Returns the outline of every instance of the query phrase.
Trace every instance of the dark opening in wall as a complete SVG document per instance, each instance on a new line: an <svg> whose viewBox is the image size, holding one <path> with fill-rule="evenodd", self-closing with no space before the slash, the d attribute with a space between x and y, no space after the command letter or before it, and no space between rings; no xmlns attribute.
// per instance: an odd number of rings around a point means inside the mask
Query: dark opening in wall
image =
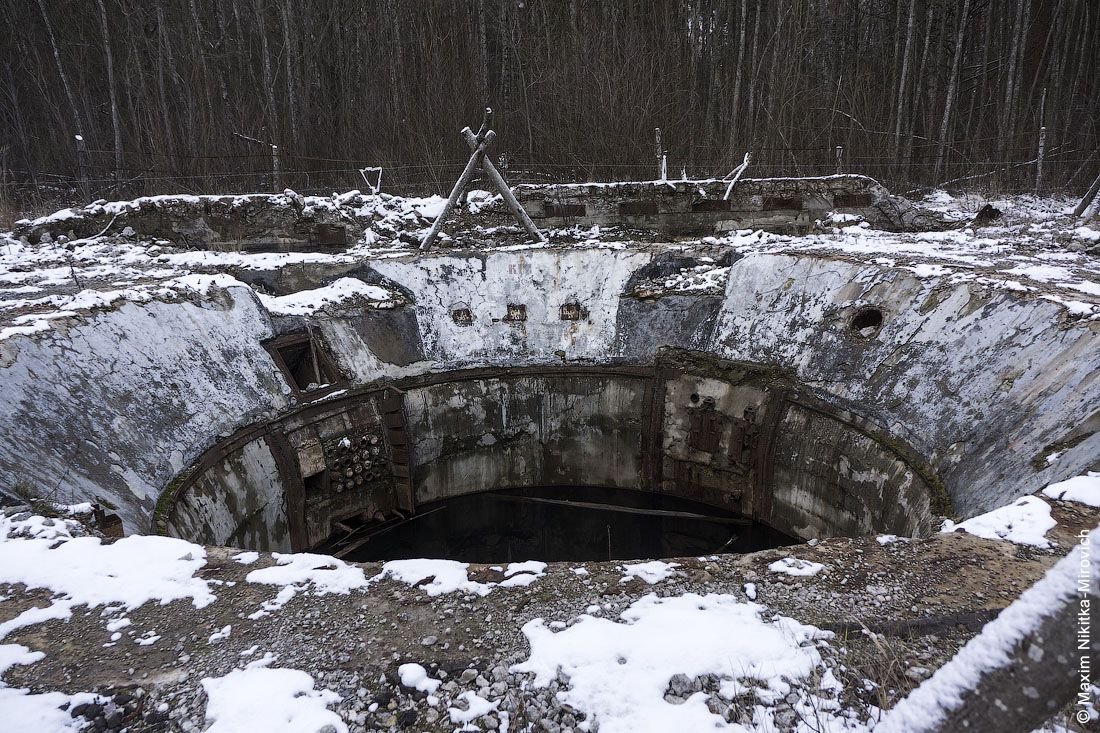
<svg viewBox="0 0 1100 733"><path fill-rule="evenodd" d="M623 202L619 204L619 214L622 216L643 216L656 215L658 212L658 206L656 201L652 200L645 200L641 201L635 201Z"/></svg>
<svg viewBox="0 0 1100 733"><path fill-rule="evenodd" d="M453 309L450 314L453 322L460 326L470 326L473 322L473 317L471 312L467 307Z"/></svg>
<svg viewBox="0 0 1100 733"><path fill-rule="evenodd" d="M706 199L693 202L690 209L695 213L706 212L723 212L731 210L731 201L722 199Z"/></svg>
<svg viewBox="0 0 1100 733"><path fill-rule="evenodd" d="M334 389L341 383L342 378L334 363L316 334L304 331L281 336L266 343L265 346L280 369L288 383L298 392L313 392L324 389Z"/></svg>
<svg viewBox="0 0 1100 733"><path fill-rule="evenodd" d="M309 476L303 477L303 488L304 492L307 497L323 494L326 490L328 484L327 475L327 471L323 470L315 474Z"/></svg>
<svg viewBox="0 0 1100 733"><path fill-rule="evenodd" d="M767 196L763 198L762 210L801 210L803 201L801 197L796 197Z"/></svg>
<svg viewBox="0 0 1100 733"><path fill-rule="evenodd" d="M884 318L882 311L878 308L874 307L866 307L857 312L852 318L850 326L852 331L857 335L864 338L869 338L874 336L881 328Z"/></svg>
<svg viewBox="0 0 1100 733"><path fill-rule="evenodd" d="M577 321L584 320L588 315L588 311L576 302L561 304L559 311L561 321Z"/></svg>
<svg viewBox="0 0 1100 733"><path fill-rule="evenodd" d="M503 320L510 322L522 322L527 320L526 306L522 304L515 304L509 303L507 306L507 313Z"/></svg>
<svg viewBox="0 0 1100 733"><path fill-rule="evenodd" d="M586 206L583 204L559 204L546 202L544 205L544 212L547 217L582 217L586 216Z"/></svg>
<svg viewBox="0 0 1100 733"><path fill-rule="evenodd" d="M572 562L694 556L723 552L748 552L794 544L799 541L751 519L678 497L620 489L566 487L509 490L471 494L420 507L417 515L374 529L370 539L342 557L356 562L429 557L480 563L502 563L532 559Z"/></svg>
<svg viewBox="0 0 1100 733"><path fill-rule="evenodd" d="M870 207L873 202L871 194L835 194L833 200L835 208L863 208Z"/></svg>
<svg viewBox="0 0 1100 733"><path fill-rule="evenodd" d="M314 229L313 236L314 244L321 247L344 248L347 246L346 226L342 225L328 224L317 224Z"/></svg>
<svg viewBox="0 0 1100 733"><path fill-rule="evenodd" d="M721 434L722 419L720 414L715 407L715 402L712 397L703 398L702 407L690 410L689 445L696 450L709 453L717 451Z"/></svg>

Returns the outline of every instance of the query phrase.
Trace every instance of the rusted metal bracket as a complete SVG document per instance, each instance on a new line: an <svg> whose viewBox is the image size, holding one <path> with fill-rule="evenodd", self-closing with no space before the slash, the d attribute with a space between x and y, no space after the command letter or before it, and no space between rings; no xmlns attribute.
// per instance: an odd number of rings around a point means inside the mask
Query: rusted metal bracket
<svg viewBox="0 0 1100 733"><path fill-rule="evenodd" d="M544 242L545 238L535 225L527 213L515 198L503 177L485 154L487 148L495 138L495 132L489 128L492 116L492 108L486 108L481 127L476 135L467 126L460 132L471 150L471 157L452 190L447 202L420 245L420 251L428 251L440 233L443 223L467 188L475 170L479 167L485 172L495 185L509 209L532 238L539 242Z"/></svg>

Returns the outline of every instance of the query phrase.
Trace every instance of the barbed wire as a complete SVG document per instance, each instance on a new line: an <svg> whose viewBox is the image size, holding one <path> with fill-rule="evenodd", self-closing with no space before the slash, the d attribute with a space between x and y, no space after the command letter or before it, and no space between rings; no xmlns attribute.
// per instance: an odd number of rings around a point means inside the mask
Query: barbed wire
<svg viewBox="0 0 1100 733"><path fill-rule="evenodd" d="M138 171L157 175L139 175L134 182L182 181L248 177L257 178L271 178L272 170L230 171L189 174L124 167L118 171ZM655 170L655 164L625 163L595 163L579 162L567 163L519 162L512 161L507 170L518 172L536 172L542 169L575 170L603 169L620 170ZM929 162L865 162L851 163L845 161L841 173L855 173L866 168L895 169L929 168ZM805 168L834 169L836 164L831 161L768 162L755 160L749 170L765 170ZM341 174L357 177L360 173L358 168L328 168L324 169L283 169L278 172L280 177ZM951 166L957 168L1005 167L1033 165L1039 162L1037 158L1016 160L992 161L977 161ZM51 172L8 169L7 173L35 177L46 177L61 181L79 183L83 180L75 175ZM418 170L438 170L459 164L453 163L383 168L387 171ZM1053 155L1044 162L1063 164L1088 163L1093 157L1051 159ZM121 183L116 177L101 176L84 179L88 184L110 184ZM693 169L719 168L727 164L723 161L703 161L690 164ZM0 183L5 186L34 185L33 181L6 180ZM110 169L95 166L103 171Z"/></svg>
<svg viewBox="0 0 1100 733"><path fill-rule="evenodd" d="M91 177L74 174L13 169L0 170L0 192L6 197L58 197L64 189L70 197L84 185L93 199L105 194L140 195L174 187L182 193L268 191L290 187L302 193L316 191L322 193L358 187L362 166L381 164L389 179L384 192L408 195L446 192L468 159L448 157L435 161L388 166L370 153L360 157L328 157L279 149L279 161L291 161L290 167L274 166L272 152L209 154L202 153L123 150L119 153L127 162L119 167L103 156L117 156L114 150L90 149L82 164ZM941 147L941 142L908 136L901 156L886 154L849 154L847 147L830 145L759 147L752 150L756 157L748 172L758 177L844 173L871 175L890 186L911 192L1001 175L1002 185L1020 187L1029 175L1019 169L1038 164L1035 145L1016 142L1025 138L1034 142L1037 131L944 141L947 157L942 166L946 181L929 183L933 155L927 150ZM500 168L515 182L556 182L648 180L657 169L657 162L591 160L545 161L510 157L505 151ZM676 169L692 172L690 178L722 177L735 157L714 144L669 145L668 167L676 180ZM1084 151L1069 141L1047 146L1043 156L1048 181L1058 177L1068 185L1096 156L1096 151ZM216 161L246 164L249 170L216 170ZM982 159L970 159L960 148L983 147ZM893 132L839 128L843 131L894 136ZM1062 166L1079 166L1071 177ZM999 146L976 145L999 140ZM311 163L329 164L311 168Z"/></svg>

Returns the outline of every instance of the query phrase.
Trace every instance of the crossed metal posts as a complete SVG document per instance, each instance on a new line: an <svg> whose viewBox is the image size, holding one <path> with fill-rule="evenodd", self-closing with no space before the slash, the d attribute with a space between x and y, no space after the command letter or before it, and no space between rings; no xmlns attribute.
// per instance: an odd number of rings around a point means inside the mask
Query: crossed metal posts
<svg viewBox="0 0 1100 733"><path fill-rule="evenodd" d="M443 223L467 188L475 170L480 167L485 171L500 193L506 205L531 237L536 241L545 242L545 238L535 225L527 213L515 198L503 177L485 154L486 150L496 137L495 132L488 127L491 123L492 109L486 108L481 127L476 135L467 126L460 132L473 153L451 192L445 205L419 246L420 251L426 251L430 249L442 228Z"/></svg>

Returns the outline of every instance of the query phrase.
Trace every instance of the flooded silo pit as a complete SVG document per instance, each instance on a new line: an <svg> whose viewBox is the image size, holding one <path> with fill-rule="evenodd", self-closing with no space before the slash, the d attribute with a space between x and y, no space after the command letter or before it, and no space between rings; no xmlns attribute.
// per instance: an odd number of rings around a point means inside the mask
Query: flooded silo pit
<svg viewBox="0 0 1100 733"><path fill-rule="evenodd" d="M509 490L471 494L425 506L415 516L372 527L351 530L320 549L355 562L425 557L444 558L480 564L504 564L535 558L548 562L576 562L752 552L797 543L797 540L737 514L676 497L628 490L573 487Z"/></svg>
<svg viewBox="0 0 1100 733"><path fill-rule="evenodd" d="M36 490L69 507L87 501L121 520L126 538L85 549L84 557L150 540L169 543L164 568L183 568L185 588L163 606L112 600L100 607L68 585L71 619L11 628L13 644L95 646L81 665L60 654L7 672L5 680L90 691L163 668L166 681L141 683L188 720L203 720L197 679L222 679L271 653L288 666L307 667L342 697L341 716L366 730L398 728L400 715L426 730L452 730L483 698L499 726L508 697L542 694L532 667L550 643L601 623L639 629L683 600L689 630L695 613L773 614L849 638L855 661L820 652L805 668L835 674L864 715L874 701L859 679L875 656L858 623L896 646L914 685L1057 560L1095 517L1067 503L1027 496L1054 482L1100 468L1100 359L1095 256L1073 249L1058 250L1058 277L1026 248L1035 225L1054 235L1058 220L1010 219L996 230L905 231L932 225L935 216L900 204L875 207L887 194L866 178L831 177L805 183L745 181L744 199L723 207L697 205L698 189L716 199L717 183L516 189L549 241L532 245L488 204L483 227L450 230L434 250L423 253L393 233L426 228L431 203L361 195L311 200L308 216L289 196L192 197L81 210L56 220L26 223L0 260L50 297L11 306L1 329L0 488L15 503ZM945 516L960 520L1001 508L1031 513L1045 502L1056 526L1027 546L938 531ZM701 693L728 724L748 709L718 694L720 671L668 682L669 706ZM4 620L21 618L31 604L5 575ZM869 224L850 231L829 222L838 195ZM312 235L317 224L346 226L351 247L331 247ZM600 712L543 705L560 729ZM407 663L457 687L418 691ZM763 199L791 201L798 209L763 209ZM55 272L69 261L81 287ZM58 237L82 238L71 257ZM65 519L32 530L60 534ZM713 653L734 654L725 634ZM96 236L122 210L113 232ZM11 532L32 532L24 516ZM809 681L791 683L810 698Z"/></svg>

